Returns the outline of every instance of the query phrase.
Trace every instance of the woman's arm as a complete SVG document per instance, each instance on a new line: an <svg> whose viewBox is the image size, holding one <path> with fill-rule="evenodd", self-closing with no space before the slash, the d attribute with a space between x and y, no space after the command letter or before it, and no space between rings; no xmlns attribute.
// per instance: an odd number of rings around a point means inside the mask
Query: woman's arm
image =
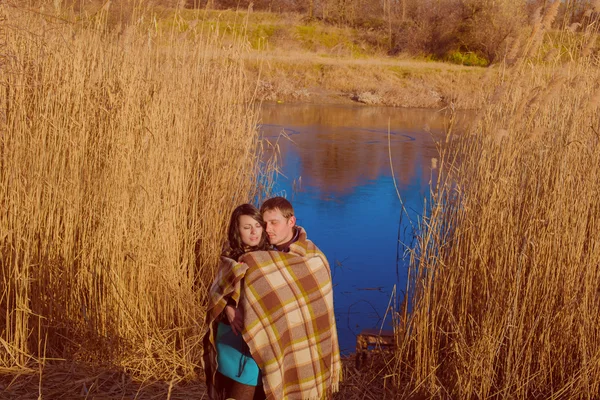
<svg viewBox="0 0 600 400"><path fill-rule="evenodd" d="M243 315L241 309L240 309L229 304L225 307L224 311L229 322L233 332L237 335L242 332L243 326Z"/></svg>

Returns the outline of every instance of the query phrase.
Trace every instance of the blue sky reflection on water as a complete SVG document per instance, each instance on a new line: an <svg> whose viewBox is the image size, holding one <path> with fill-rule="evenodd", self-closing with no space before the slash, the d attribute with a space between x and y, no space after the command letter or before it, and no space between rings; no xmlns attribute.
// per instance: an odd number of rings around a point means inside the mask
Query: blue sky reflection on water
<svg viewBox="0 0 600 400"><path fill-rule="evenodd" d="M441 137L444 117L436 111L366 107L303 105L263 105L261 116L261 132L272 142L283 129L289 134L289 139L279 139L282 165L274 190L292 201L299 224L307 230L308 235L326 255L332 267L336 315L342 353L354 352L356 336L364 328L380 328L395 283L400 295L406 286L407 268L402 261L397 275L397 251L399 223L401 209L390 170L388 151L388 119L393 134L390 138L394 172L401 196L415 226L424 206L432 174L431 159L438 156L433 137ZM410 240L411 235L409 219L404 216L401 227L403 240Z"/></svg>

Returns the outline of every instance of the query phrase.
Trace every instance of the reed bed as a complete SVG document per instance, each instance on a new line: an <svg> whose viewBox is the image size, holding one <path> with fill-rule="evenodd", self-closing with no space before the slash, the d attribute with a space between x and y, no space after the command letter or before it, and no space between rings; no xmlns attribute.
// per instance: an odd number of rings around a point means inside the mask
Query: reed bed
<svg viewBox="0 0 600 400"><path fill-rule="evenodd" d="M68 12L55 9L40 12L0 4L0 72L0 368L4 371L25 370L55 358L113 364L142 379L181 379L192 376L199 360L204 298L215 268L230 213L234 206L256 197L261 169L253 84L246 79L240 55L248 50L242 37L223 43L215 31L191 29L182 34L175 29L160 31L149 15L132 12L129 24L109 25L110 1L89 17L70 17Z"/></svg>
<svg viewBox="0 0 600 400"><path fill-rule="evenodd" d="M600 123L598 109L600 102L600 76L594 32L585 32L582 42L574 53L555 57L546 62L532 63L530 56L540 57L535 48L530 47L520 50L528 55L501 73L497 88L467 134L455 135L450 131L445 141L440 144L439 181L432 191L428 214L421 222L422 232L412 253L407 318L398 327L395 378L404 398L423 397L431 398L590 399L600 397L600 195Z"/></svg>

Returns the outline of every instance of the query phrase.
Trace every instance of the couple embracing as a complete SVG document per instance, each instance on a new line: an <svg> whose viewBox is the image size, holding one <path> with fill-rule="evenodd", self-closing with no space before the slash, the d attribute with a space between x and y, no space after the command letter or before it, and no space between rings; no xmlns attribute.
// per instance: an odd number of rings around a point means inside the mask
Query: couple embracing
<svg viewBox="0 0 600 400"><path fill-rule="evenodd" d="M283 197L274 197L264 202L260 210L249 204L238 206L232 214L228 230L228 245L223 253L216 277L211 287L206 319L208 330L203 340L204 350L203 360L209 399L263 400L298 399L327 399L338 389L341 373L341 366L333 304L333 292L330 267L324 254L308 239L304 228L297 226L292 205Z"/></svg>

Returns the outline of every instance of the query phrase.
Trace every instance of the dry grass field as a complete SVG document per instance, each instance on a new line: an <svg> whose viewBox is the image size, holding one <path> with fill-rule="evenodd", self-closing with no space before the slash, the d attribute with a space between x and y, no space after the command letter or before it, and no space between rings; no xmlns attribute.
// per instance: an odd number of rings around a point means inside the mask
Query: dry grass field
<svg viewBox="0 0 600 400"><path fill-rule="evenodd" d="M440 143L439 184L432 191L430 213L421 223L422 232L413 251L409 289L409 307L412 311L399 326L397 361L394 372L397 384L405 388L405 397L420 395L429 398L591 399L600 397L600 202L598 166L600 162L600 74L595 29L586 30L568 54L552 53L548 56L535 35L544 35L543 26L537 26L533 36L518 51L523 56L499 78L498 86L466 135L448 134L447 141ZM572 40L573 34L565 30L563 41ZM551 7L542 20L553 18ZM546 56L543 64L531 61Z"/></svg>
<svg viewBox="0 0 600 400"><path fill-rule="evenodd" d="M531 36L515 45L513 61L485 71L453 66L435 71L437 64L402 60L382 65L357 58L314 61L320 55L283 59L267 52L258 54L241 31L224 35L218 24L188 24L183 17L163 25L149 13L135 11L119 21L106 6L88 14L71 15L57 8L36 9L0 4L0 398L181 398L204 395L199 360L204 301L231 208L264 192L272 166L261 163L255 103L258 96L288 92L290 99L303 100L302 89L324 86L327 90L394 97L379 86L415 82L414 91L446 84L446 104L484 104L467 133L450 132L440 146L438 176L412 257L406 312L399 313L396 356L377 361L360 375L346 359L344 384L338 398L512 398L591 399L600 397L600 202L598 165L600 161L600 77L595 25L577 35L564 31L555 42L570 44L551 51L547 46L552 7L534 24ZM270 79L281 87L265 87Z"/></svg>
<svg viewBox="0 0 600 400"><path fill-rule="evenodd" d="M5 372L26 370L62 359L113 364L140 379L157 378L169 381L193 377L199 361L204 302L231 209L262 191L256 181L262 177L254 102L255 85L246 78L240 55L246 51L245 41L229 41L225 49L212 30L190 30L183 34L153 30L143 14L132 16L132 21L121 30L108 29L106 8L86 18L72 18L51 10L42 11L0 4L0 71L0 369ZM222 56L215 59L213 50L218 48Z"/></svg>

